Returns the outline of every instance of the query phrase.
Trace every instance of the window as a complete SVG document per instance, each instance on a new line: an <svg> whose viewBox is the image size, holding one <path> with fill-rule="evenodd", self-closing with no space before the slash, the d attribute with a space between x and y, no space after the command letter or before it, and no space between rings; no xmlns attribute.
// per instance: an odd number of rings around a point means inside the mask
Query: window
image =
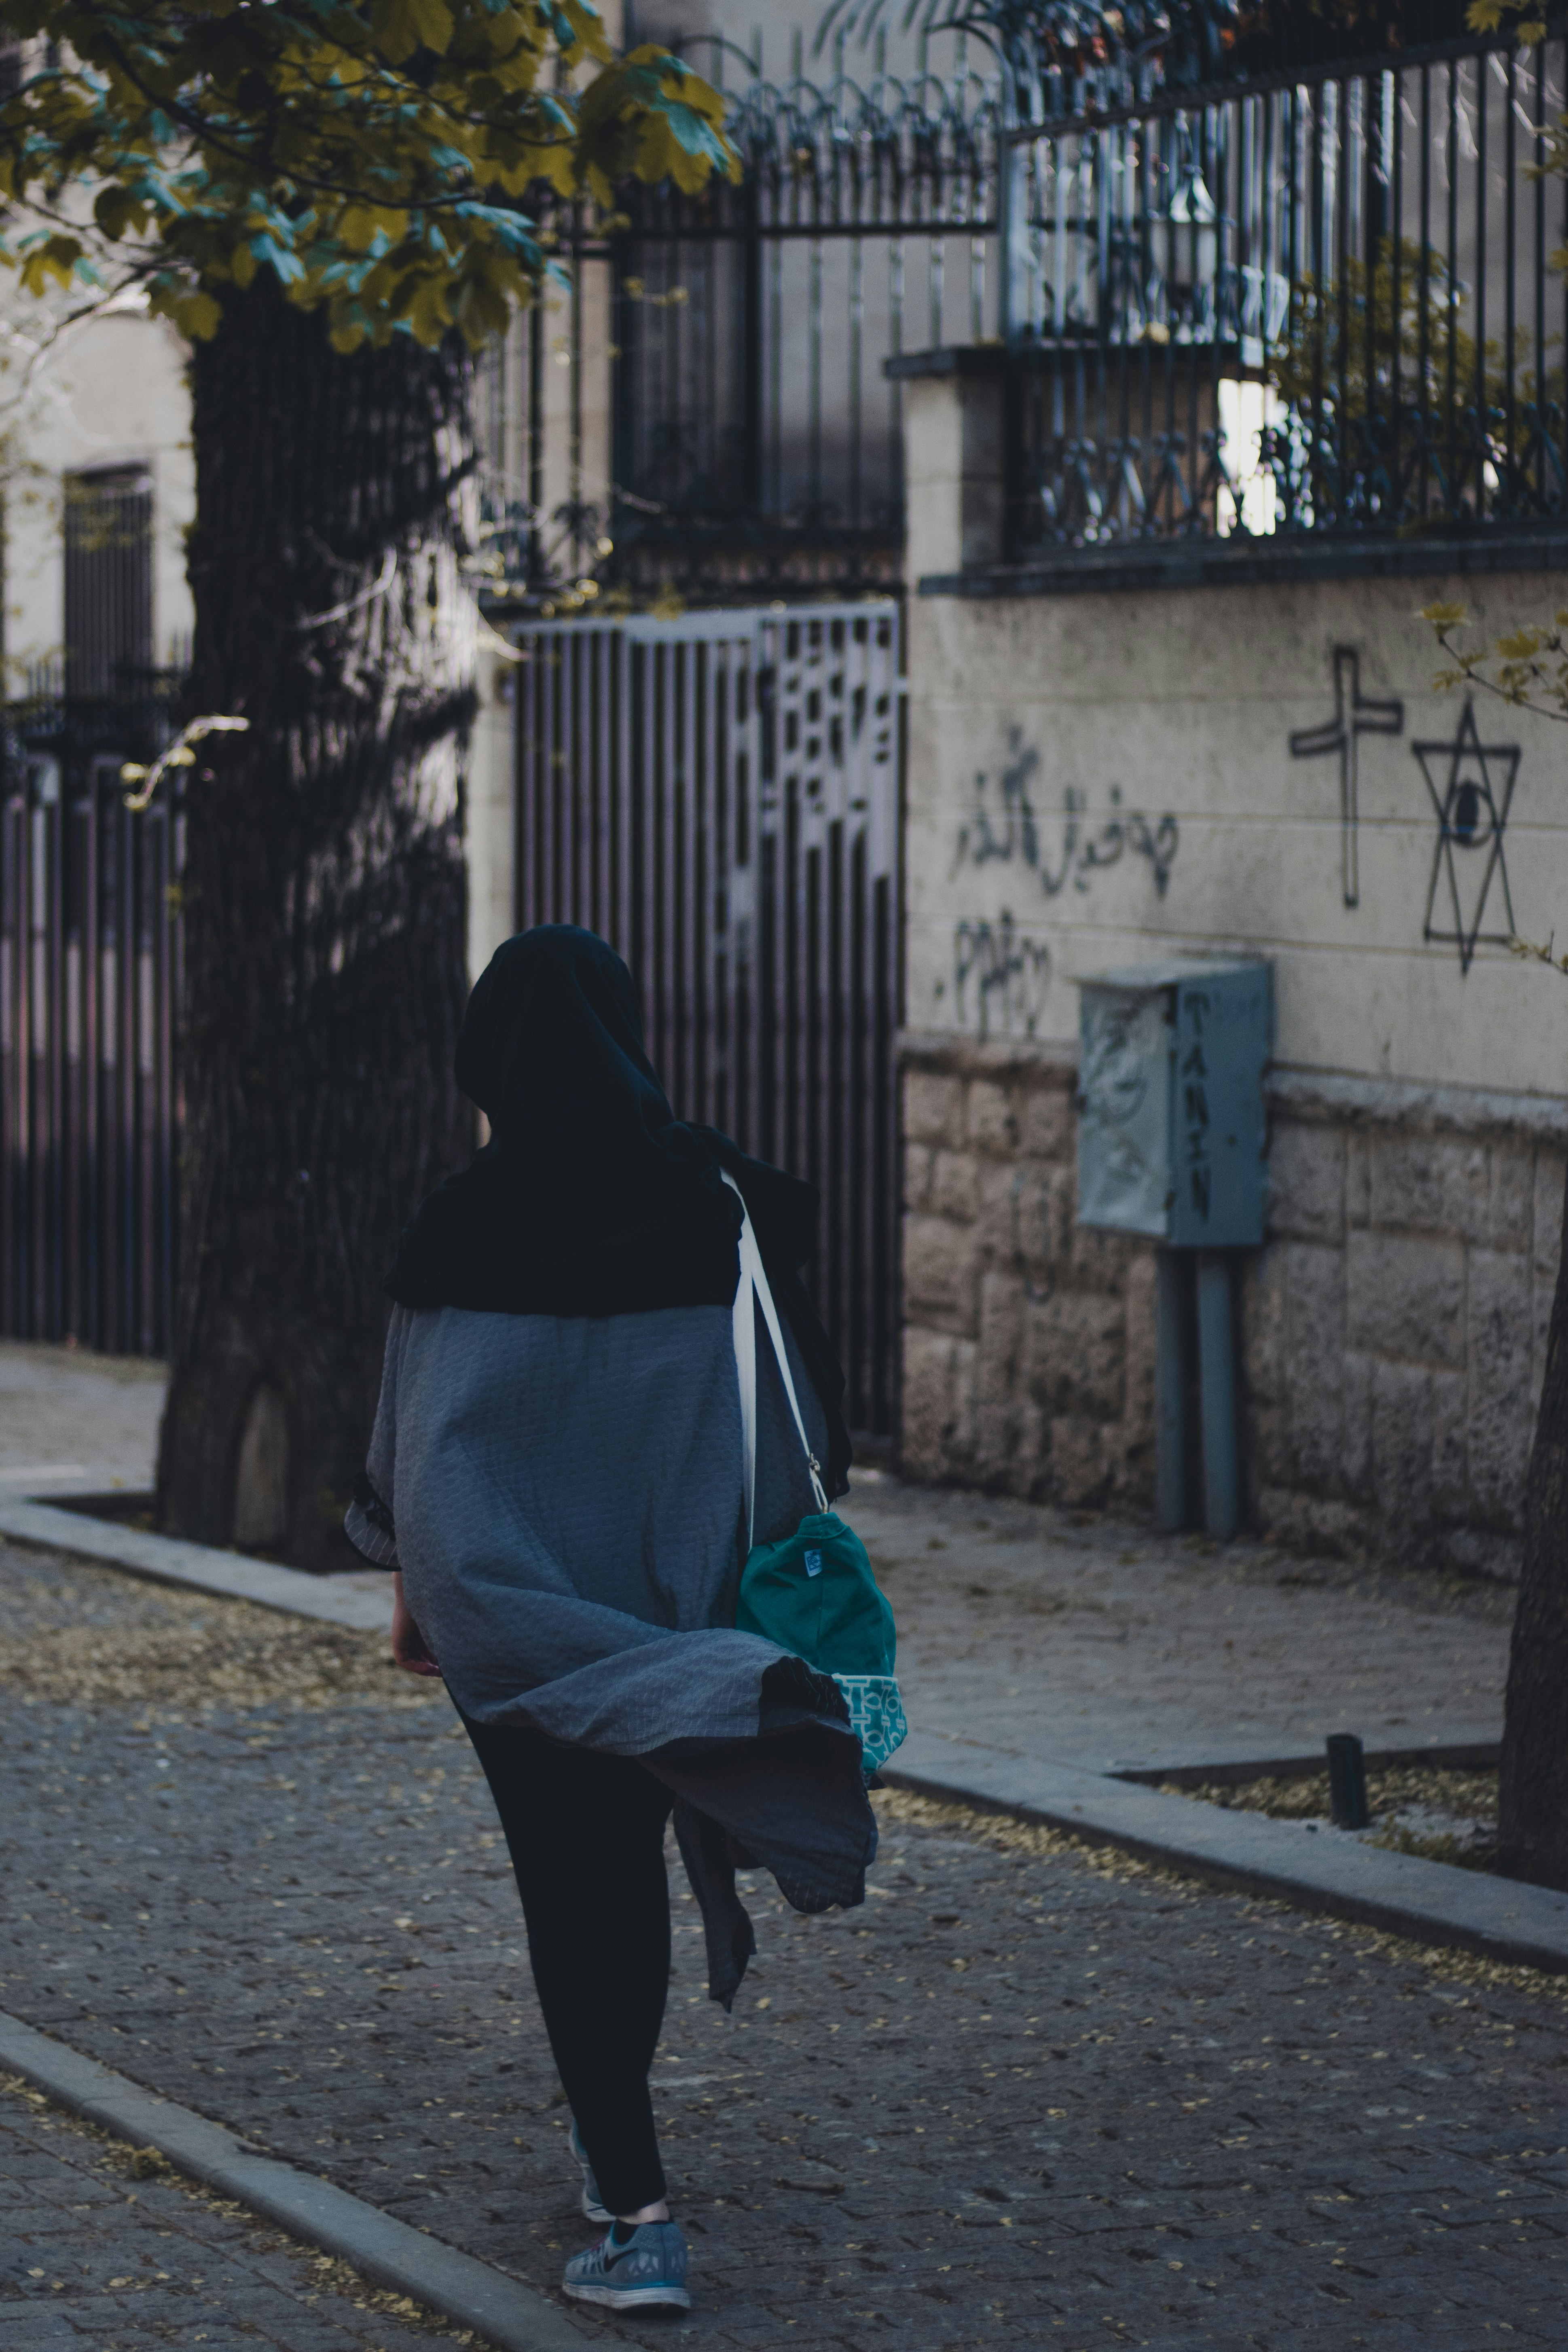
<svg viewBox="0 0 1568 2352"><path fill-rule="evenodd" d="M104 697L136 683L135 673L150 670L153 658L151 477L142 467L127 467L70 475L64 485L66 691L72 697Z"/></svg>

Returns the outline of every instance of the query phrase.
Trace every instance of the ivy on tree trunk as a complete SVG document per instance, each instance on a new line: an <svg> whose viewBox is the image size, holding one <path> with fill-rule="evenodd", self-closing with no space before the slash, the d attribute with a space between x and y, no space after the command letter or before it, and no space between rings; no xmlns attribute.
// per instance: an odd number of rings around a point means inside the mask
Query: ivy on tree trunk
<svg viewBox="0 0 1568 2352"><path fill-rule="evenodd" d="M1544 1377L1526 1485L1524 1550L1508 1676L1500 1795L1500 1844L1505 1867L1540 1884L1568 1888L1568 1251L1563 1250L1550 1318ZM1568 1199L1564 1199L1564 1237L1568 1241Z"/></svg>
<svg viewBox="0 0 1568 2352"><path fill-rule="evenodd" d="M387 1308L380 1283L416 1202L460 1160L468 1135L450 1067L466 989L461 768L474 706L472 609L460 575L471 489L468 358L452 345L427 352L400 334L384 350L335 354L319 317L289 306L268 276L226 299L219 331L191 362L198 514L188 555L196 613L191 709L247 717L250 730L211 740L187 775L179 1272L171 1381L158 1471L162 1526L208 1544L243 1540L310 1568L343 1561L341 1519L374 1415Z"/></svg>

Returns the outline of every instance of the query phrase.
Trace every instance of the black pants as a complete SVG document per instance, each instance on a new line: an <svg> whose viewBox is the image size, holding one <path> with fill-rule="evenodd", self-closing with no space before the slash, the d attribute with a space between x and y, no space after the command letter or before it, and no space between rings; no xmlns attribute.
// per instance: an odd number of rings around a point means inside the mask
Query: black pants
<svg viewBox="0 0 1568 2352"><path fill-rule="evenodd" d="M669 1973L670 1918L663 1840L672 1796L635 1761L561 1747L529 1730L481 1726L464 1719L495 1800L521 1896L533 1977L557 2069L605 2205L614 2214L628 2214L665 2196L647 2078L662 2024Z"/></svg>

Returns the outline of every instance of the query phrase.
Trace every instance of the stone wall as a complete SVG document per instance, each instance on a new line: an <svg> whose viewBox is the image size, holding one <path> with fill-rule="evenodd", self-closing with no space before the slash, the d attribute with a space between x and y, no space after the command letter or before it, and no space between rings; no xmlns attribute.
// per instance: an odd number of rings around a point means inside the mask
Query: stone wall
<svg viewBox="0 0 1568 2352"><path fill-rule="evenodd" d="M1269 1239L1245 1260L1239 1310L1245 1479L1250 1524L1284 1539L1503 1577L1517 1572L1520 1508L1559 1246L1568 1110L1523 1097L1279 1071L1270 1083ZM974 1484L1080 1507L1153 1507L1154 1278L1153 1246L1077 1225L1075 1069L1060 1048L957 1040L938 1034L906 1041L904 1465L913 1476Z"/></svg>

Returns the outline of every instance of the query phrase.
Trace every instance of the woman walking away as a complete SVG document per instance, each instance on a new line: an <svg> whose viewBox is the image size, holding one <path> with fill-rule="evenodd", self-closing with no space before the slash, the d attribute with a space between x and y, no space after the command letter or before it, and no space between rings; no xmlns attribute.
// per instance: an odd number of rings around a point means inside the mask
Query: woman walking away
<svg viewBox="0 0 1568 2352"><path fill-rule="evenodd" d="M797 1910L858 1905L877 1838L856 1739L833 1680L733 1623L749 1519L733 1309L743 1200L782 1317L795 1392L829 1497L845 1491L849 1456L839 1368L800 1278L816 1213L813 1189L743 1155L722 1135L677 1121L647 1055L631 973L604 941L574 926L545 926L507 941L474 987L457 1045L458 1082L490 1120L491 1141L416 1215L388 1281L393 1312L374 1435L346 1529L364 1557L395 1570L394 1651L403 1667L444 1676L489 1780L515 1867L539 1999L571 2115L585 2215L612 2226L564 2271L567 2294L614 2307L688 2304L686 2240L669 2214L647 2084L667 1996L671 1935L663 1843L669 1814L704 1920L710 1994L729 2008L755 1941L733 1885L735 1867L766 1866ZM788 1534L816 1506L784 1384L765 1339L759 1350L752 1528L759 1544Z"/></svg>

